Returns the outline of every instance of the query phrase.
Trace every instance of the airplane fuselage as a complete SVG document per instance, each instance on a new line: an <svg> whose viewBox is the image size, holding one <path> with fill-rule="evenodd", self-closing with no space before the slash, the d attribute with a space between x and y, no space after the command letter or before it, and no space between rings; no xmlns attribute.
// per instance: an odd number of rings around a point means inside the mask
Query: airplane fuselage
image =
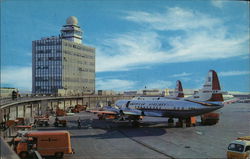
<svg viewBox="0 0 250 159"><path fill-rule="evenodd" d="M213 105L209 106L183 100L176 100L166 99L164 100L145 100L147 101L141 100L120 100L115 103L115 105L120 108L118 109L125 110L130 110L128 109L135 110L140 110L142 114L142 115L149 116L161 117L182 118L188 118L193 116L197 116L206 113L211 112L218 109L222 107L222 105Z"/></svg>

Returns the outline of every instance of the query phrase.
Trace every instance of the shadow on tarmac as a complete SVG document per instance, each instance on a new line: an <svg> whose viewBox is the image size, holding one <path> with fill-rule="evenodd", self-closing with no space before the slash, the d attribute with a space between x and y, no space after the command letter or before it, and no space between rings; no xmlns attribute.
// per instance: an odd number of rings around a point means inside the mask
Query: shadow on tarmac
<svg viewBox="0 0 250 159"><path fill-rule="evenodd" d="M156 136L160 136L166 133L167 133L167 131L163 129L157 128L159 129L151 128L131 128L129 129L110 129L106 130L106 132L102 134L88 135L74 135L70 137L73 138L87 138L104 139L122 138L133 137L144 137L149 136L151 137ZM124 134L126 131L126 137Z"/></svg>

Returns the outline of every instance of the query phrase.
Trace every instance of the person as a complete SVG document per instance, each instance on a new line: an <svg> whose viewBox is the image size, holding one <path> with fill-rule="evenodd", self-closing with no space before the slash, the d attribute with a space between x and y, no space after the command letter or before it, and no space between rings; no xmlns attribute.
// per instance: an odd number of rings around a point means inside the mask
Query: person
<svg viewBox="0 0 250 159"><path fill-rule="evenodd" d="M56 116L54 125L56 126L54 127L58 127L59 124L59 120L57 116Z"/></svg>
<svg viewBox="0 0 250 159"><path fill-rule="evenodd" d="M37 119L35 119L33 124L36 129L37 123Z"/></svg>
<svg viewBox="0 0 250 159"><path fill-rule="evenodd" d="M80 116L77 121L78 124L78 128L81 128L81 123Z"/></svg>

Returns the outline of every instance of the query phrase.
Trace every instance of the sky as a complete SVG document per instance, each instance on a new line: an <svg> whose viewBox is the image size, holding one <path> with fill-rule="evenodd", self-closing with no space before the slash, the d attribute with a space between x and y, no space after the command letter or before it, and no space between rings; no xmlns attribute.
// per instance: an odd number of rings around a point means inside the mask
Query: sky
<svg viewBox="0 0 250 159"><path fill-rule="evenodd" d="M32 41L51 36L58 36L62 27L69 16L76 16L83 32L83 44L96 48L96 91L101 89L118 91L131 90L150 89L174 88L176 80L181 80L184 88L191 89L197 89L201 87L209 70L214 69L218 74L222 88L226 91L235 91L250 92L250 68L249 45L249 3L244 1L211 0L213 1L179 0L173 1L165 0L73 0L1 0L1 87L14 87L23 90L31 90L32 84Z"/></svg>

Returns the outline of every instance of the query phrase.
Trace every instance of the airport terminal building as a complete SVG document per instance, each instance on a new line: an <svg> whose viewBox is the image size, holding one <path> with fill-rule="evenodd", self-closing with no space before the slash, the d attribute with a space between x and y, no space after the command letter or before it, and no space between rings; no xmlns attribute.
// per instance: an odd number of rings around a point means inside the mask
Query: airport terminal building
<svg viewBox="0 0 250 159"><path fill-rule="evenodd" d="M68 95L72 95L93 94L95 91L95 48L90 47L82 44L82 30L78 25L78 21L76 17L70 16L66 21L66 25L63 26L61 30L61 35L57 37L53 36L51 37L43 38L39 40L32 41L32 93L37 94L49 94Z"/></svg>

